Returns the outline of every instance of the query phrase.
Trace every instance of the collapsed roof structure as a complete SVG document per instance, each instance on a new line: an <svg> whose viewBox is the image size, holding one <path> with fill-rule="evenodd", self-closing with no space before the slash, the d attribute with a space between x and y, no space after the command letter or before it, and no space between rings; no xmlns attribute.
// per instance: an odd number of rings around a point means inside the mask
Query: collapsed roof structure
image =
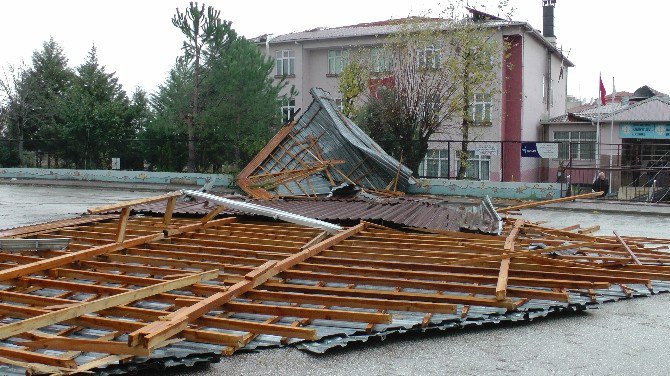
<svg viewBox="0 0 670 376"><path fill-rule="evenodd" d="M208 214L198 216L175 213L182 193L175 193L91 209L88 216L1 231L0 239L14 239L11 249L0 250L0 315L0 373L7 375L31 373L70 374L89 370L106 375L140 370L151 365L190 364L215 360L238 350L288 345L315 352L390 333L435 328L456 328L475 324L534 319L555 312L586 309L603 302L670 291L670 256L660 244L670 244L669 240L632 237L590 235L593 229L580 230L578 225L556 230L519 218L505 218L502 236L439 230L394 229L364 221L352 225L334 224L254 204L236 202L197 192L183 192L210 201ZM162 215L133 214L133 208L158 202L164 206ZM65 248L39 249L54 239L69 239ZM228 205L241 213L264 213L265 217L222 214ZM529 206L524 205L501 210L509 212Z"/></svg>
<svg viewBox="0 0 670 376"><path fill-rule="evenodd" d="M352 184L371 192L391 194L405 191L410 183L413 183L412 171L388 154L352 121L346 117L338 110L329 94L322 89L314 88L310 90L313 100L308 108L297 121L286 124L241 172L236 180L239 187L252 197L264 199L292 196L308 196L313 197L329 194L333 188L342 184Z"/></svg>

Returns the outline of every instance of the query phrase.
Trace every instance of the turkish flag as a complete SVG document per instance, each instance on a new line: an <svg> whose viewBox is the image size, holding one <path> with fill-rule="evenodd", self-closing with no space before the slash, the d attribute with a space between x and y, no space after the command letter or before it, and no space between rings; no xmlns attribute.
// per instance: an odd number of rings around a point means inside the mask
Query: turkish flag
<svg viewBox="0 0 670 376"><path fill-rule="evenodd" d="M599 91L601 103L604 106L606 102L606 92L605 87L603 83L601 76L600 78Z"/></svg>

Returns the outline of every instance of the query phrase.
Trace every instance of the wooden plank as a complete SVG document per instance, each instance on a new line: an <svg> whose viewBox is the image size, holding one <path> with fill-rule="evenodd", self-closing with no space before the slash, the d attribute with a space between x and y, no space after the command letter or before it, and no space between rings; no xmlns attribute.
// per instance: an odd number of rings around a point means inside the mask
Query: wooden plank
<svg viewBox="0 0 670 376"><path fill-rule="evenodd" d="M0 231L0 238L17 237L22 237L31 234L72 226L83 225L108 220L116 217L116 214L110 214L106 215L94 215L82 217L60 220L51 222L8 229Z"/></svg>
<svg viewBox="0 0 670 376"><path fill-rule="evenodd" d="M499 213L504 213L521 209L536 207L545 205L550 204L564 202L573 201L577 199L598 197L602 195L602 192L593 192L589 193L572 196L554 199L534 202L511 206L495 209Z"/></svg>
<svg viewBox="0 0 670 376"><path fill-rule="evenodd" d="M38 348L58 350L64 350L88 352L95 352L105 354L119 355L150 356L151 350L140 348L129 348L125 342L121 342L91 339L79 339L56 336L47 337L20 343L26 346L33 348Z"/></svg>
<svg viewBox="0 0 670 376"><path fill-rule="evenodd" d="M352 236L365 229L366 223L361 223L337 234L278 262L261 274L255 276L253 280L243 280L230 287L227 291L216 293L191 306L182 308L166 316L164 322L150 324L143 328L130 334L128 340L130 346L143 346L151 349L157 338L168 338L178 333L181 325L184 321L191 321L245 293L285 270Z"/></svg>
<svg viewBox="0 0 670 376"><path fill-rule="evenodd" d="M633 261L638 265L642 265L642 264L637 256L631 249L625 241L618 235L616 231L613 232L618 241L622 244L630 256Z"/></svg>
<svg viewBox="0 0 670 376"><path fill-rule="evenodd" d="M124 241L126 235L126 231L128 220L130 213L130 207L124 207L121 211L118 222L116 236L116 243L120 243Z"/></svg>
<svg viewBox="0 0 670 376"><path fill-rule="evenodd" d="M166 194L155 196L139 199L126 201L109 205L102 206L90 208L86 211L90 214L96 214L119 210L128 207L144 204L156 202L169 199L173 197L177 197L183 194L179 191L174 191Z"/></svg>
<svg viewBox="0 0 670 376"><path fill-rule="evenodd" d="M230 302L225 304L222 308L228 311L235 312L282 316L302 317L316 319L333 320L350 321L380 324L387 324L391 323L391 315L369 312L349 311L343 310L310 308L289 306L282 305L282 306L263 304L234 302Z"/></svg>
<svg viewBox="0 0 670 376"><path fill-rule="evenodd" d="M204 216L202 218L200 223L204 223L208 222L214 218L227 208L223 205L218 205L208 213Z"/></svg>
<svg viewBox="0 0 670 376"><path fill-rule="evenodd" d="M166 228L170 225L172 218L174 210L175 205L177 201L177 196L173 196L175 197L171 197L167 200L165 212L163 218L163 226Z"/></svg>
<svg viewBox="0 0 670 376"><path fill-rule="evenodd" d="M78 367L75 361L71 359L67 359L56 356L52 356L14 348L4 347L0 347L0 356L15 359L17 359L31 363L37 363L50 366L61 367L70 369Z"/></svg>
<svg viewBox="0 0 670 376"><path fill-rule="evenodd" d="M154 285L133 290L88 302L82 303L71 307L27 319L17 322L0 326L0 339L5 339L15 335L67 320L114 306L126 304L154 295L180 288L199 282L216 278L218 275L218 270L204 272Z"/></svg>
<svg viewBox="0 0 670 376"><path fill-rule="evenodd" d="M107 244L91 248L76 252L68 253L63 255L42 260L27 264L14 267L0 271L0 281L4 281L38 272L77 261L92 258L95 256L117 251L122 249L136 246L165 238L161 232L157 234L144 236L135 238L118 243Z"/></svg>
<svg viewBox="0 0 670 376"><path fill-rule="evenodd" d="M496 286L496 291L495 295L497 300L502 301L507 298L507 287L510 264L510 257L502 258L500 265L498 278ZM524 224L524 220L521 219L516 220L514 225L508 236L506 237L503 252L504 254L508 255L514 251L514 242L519 233L520 229Z"/></svg>

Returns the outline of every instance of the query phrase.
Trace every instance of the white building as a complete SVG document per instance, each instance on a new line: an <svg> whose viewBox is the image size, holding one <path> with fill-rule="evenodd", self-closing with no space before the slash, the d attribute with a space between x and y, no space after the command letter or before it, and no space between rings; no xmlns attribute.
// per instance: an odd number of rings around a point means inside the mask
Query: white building
<svg viewBox="0 0 670 376"><path fill-rule="evenodd" d="M568 68L574 66L553 44L553 5L548 7L551 13L550 22L545 27L545 36L525 22L503 20L479 11L471 10L472 18L494 29L497 38L508 45L509 49L502 54L499 74L500 80L498 94L491 96L483 95L474 97L473 108L485 125L471 128L471 139L479 142L470 142L471 165L468 178L497 181L538 181L540 161L521 159L520 141L536 141L542 138L541 122L565 113L566 107ZM284 104L283 111L288 116L298 108L307 108L311 99L308 91L313 87L319 87L331 93L336 102L341 100L337 80L350 50L380 46L390 34L398 30L400 19L341 27L310 30L282 35L258 37L255 42L276 60L275 78L279 79L284 76L300 92L294 99ZM458 136L448 124L444 124L443 130L433 137L428 154L421 167L420 176L437 177L454 177L456 172L456 143L449 145L446 140L459 141ZM480 155L483 148L488 150L490 155ZM493 141L484 148L482 141Z"/></svg>

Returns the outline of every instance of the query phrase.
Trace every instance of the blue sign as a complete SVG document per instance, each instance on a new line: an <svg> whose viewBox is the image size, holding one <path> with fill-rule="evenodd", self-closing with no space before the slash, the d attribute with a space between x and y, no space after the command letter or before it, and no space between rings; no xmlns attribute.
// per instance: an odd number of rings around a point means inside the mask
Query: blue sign
<svg viewBox="0 0 670 376"><path fill-rule="evenodd" d="M620 138L657 139L670 139L670 124L620 124L619 133Z"/></svg>
<svg viewBox="0 0 670 376"><path fill-rule="evenodd" d="M558 158L558 143L546 143L526 142L522 142L521 147L521 157L540 158Z"/></svg>

